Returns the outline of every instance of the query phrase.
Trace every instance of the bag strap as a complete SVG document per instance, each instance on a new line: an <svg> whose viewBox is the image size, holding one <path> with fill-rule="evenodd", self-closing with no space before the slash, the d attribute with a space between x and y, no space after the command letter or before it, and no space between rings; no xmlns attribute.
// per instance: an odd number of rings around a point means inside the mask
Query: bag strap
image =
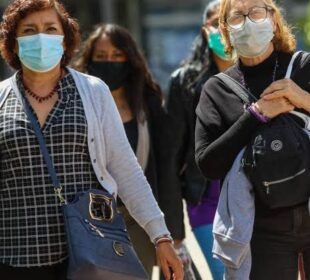
<svg viewBox="0 0 310 280"><path fill-rule="evenodd" d="M257 98L253 95L241 84L233 78L228 75L224 73L219 73L215 76L221 80L232 89L235 94L242 100L247 104L249 104L254 101L257 101ZM302 51L298 51L296 52L295 52L291 59L286 72L285 78L290 78L293 68L294 63L299 54L303 52Z"/></svg>
<svg viewBox="0 0 310 280"><path fill-rule="evenodd" d="M23 106L26 114L34 130L36 136L38 140L43 157L48 169L54 188L54 190L59 199L61 203L62 204L66 204L66 200L64 198L61 194L62 188L60 181L55 170L53 162L48 151L44 137L42 133L40 125L38 121L34 115L28 103L22 95L19 90L15 82L13 81L15 76L10 79L11 87L12 87L15 94Z"/></svg>
<svg viewBox="0 0 310 280"><path fill-rule="evenodd" d="M301 52L302 54L302 51L298 51L296 52L295 52L291 59L286 72L285 79L289 79L291 76L293 68L293 65L297 57Z"/></svg>
<svg viewBox="0 0 310 280"><path fill-rule="evenodd" d="M216 74L215 76L231 88L234 94L238 96L245 104L250 105L252 102L257 101L257 98L253 95L241 84L233 78L226 74L221 72L221 73Z"/></svg>
<svg viewBox="0 0 310 280"><path fill-rule="evenodd" d="M218 78L222 81L232 89L234 94L238 96L245 104L249 105L252 98L252 102L257 100L257 98L250 93L246 88L233 78L228 75L224 73L219 73L215 76ZM296 52L295 52L291 59L286 72L285 78L287 79L291 77L292 72L294 63L297 57L301 54L302 54L302 51L298 51ZM305 128L310 131L310 117L305 114L295 111L291 111L290 113L295 115L302 119L303 120L305 124Z"/></svg>
<svg viewBox="0 0 310 280"><path fill-rule="evenodd" d="M301 60L306 59L304 58L308 56L302 53L302 51L297 51L297 53L296 51L292 57L287 70L285 77L287 79L289 79L291 76L294 62L299 54L301 54ZM303 120L305 124L305 128L310 131L310 117L305 114L294 110L295 111L291 111L290 113L297 116Z"/></svg>

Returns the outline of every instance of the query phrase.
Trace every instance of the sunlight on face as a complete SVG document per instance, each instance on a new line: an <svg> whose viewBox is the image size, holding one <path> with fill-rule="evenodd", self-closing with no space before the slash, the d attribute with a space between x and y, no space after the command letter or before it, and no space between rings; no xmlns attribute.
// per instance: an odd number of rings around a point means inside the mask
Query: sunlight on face
<svg viewBox="0 0 310 280"><path fill-rule="evenodd" d="M95 44L93 53L92 58L93 61L106 61L119 62L123 62L127 61L127 57L124 51L121 50L115 47L112 43L109 37L105 34L103 34L97 41Z"/></svg>
<svg viewBox="0 0 310 280"><path fill-rule="evenodd" d="M32 13L27 16L19 22L17 28L16 33L16 37L33 35L40 33L55 35L64 35L64 33L62 25L58 15L55 9L51 8L47 9Z"/></svg>

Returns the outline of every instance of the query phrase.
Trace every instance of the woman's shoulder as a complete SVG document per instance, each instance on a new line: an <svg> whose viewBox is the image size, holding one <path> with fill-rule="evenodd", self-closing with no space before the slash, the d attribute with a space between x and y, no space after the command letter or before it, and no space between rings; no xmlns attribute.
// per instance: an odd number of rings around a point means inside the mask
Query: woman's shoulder
<svg viewBox="0 0 310 280"><path fill-rule="evenodd" d="M2 107L6 100L6 99L11 91L12 91L11 82L12 77L7 79L6 79L0 82L0 108Z"/></svg>
<svg viewBox="0 0 310 280"><path fill-rule="evenodd" d="M73 77L74 80L79 91L84 92L90 97L94 96L96 98L103 98L107 96L111 95L109 88L102 80L97 77L87 74L83 73L71 68L67 68Z"/></svg>
<svg viewBox="0 0 310 280"><path fill-rule="evenodd" d="M310 53L306 51L297 51L296 53L298 53L295 59L293 66L293 71L298 71L306 67L306 68L310 67ZM286 68L289 64L294 54L294 53L280 52L278 52L278 56L280 64L281 67L281 65Z"/></svg>
<svg viewBox="0 0 310 280"><path fill-rule="evenodd" d="M174 84L179 84L180 87L192 80L194 77L198 77L197 76L201 70L201 66L200 68L198 65L188 64L184 64L175 70L171 75L171 82L176 83Z"/></svg>
<svg viewBox="0 0 310 280"><path fill-rule="evenodd" d="M300 53L300 57L299 64L301 68L306 67L310 67L310 53L306 51L301 51Z"/></svg>
<svg viewBox="0 0 310 280"><path fill-rule="evenodd" d="M215 75L211 75L207 80L203 86L202 92L207 95L212 96L218 96L218 94L222 94L228 91L228 88L222 80ZM237 81L239 81L240 76L238 71L238 67L236 63L223 72L224 73Z"/></svg>
<svg viewBox="0 0 310 280"><path fill-rule="evenodd" d="M13 76L1 81L0 82L0 90L1 92L7 88L10 87L11 83L11 80L14 79L15 74L14 76L13 74Z"/></svg>

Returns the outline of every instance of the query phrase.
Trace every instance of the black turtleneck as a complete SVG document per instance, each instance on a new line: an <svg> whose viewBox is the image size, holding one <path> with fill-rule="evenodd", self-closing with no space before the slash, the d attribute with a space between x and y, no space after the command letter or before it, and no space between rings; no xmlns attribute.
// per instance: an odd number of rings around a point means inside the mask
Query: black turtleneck
<svg viewBox="0 0 310 280"><path fill-rule="evenodd" d="M202 91L200 100L196 110L197 117L195 142L196 146L196 160L200 169L205 176L212 179L223 178L231 167L235 158L242 148L246 146L250 139L252 132L261 124L258 120L245 110L242 102L225 84L215 77L211 77L204 86ZM274 73L276 80L284 78L291 56L290 54L279 52L273 52L270 57L258 65L250 67L244 65L239 61L224 72L247 86L252 94L259 98L264 89L272 82ZM310 92L310 55L304 60L297 59L294 64L292 78L296 83L306 91Z"/></svg>

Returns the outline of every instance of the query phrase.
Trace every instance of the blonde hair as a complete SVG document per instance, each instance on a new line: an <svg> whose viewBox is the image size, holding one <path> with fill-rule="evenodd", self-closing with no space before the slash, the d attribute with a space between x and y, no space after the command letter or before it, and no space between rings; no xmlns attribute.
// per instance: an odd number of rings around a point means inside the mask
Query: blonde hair
<svg viewBox="0 0 310 280"><path fill-rule="evenodd" d="M282 15L279 7L275 4L273 0L264 0L264 3L271 9L276 26L276 29L274 37L272 41L274 45L275 50L276 50L288 53L293 53L296 48L296 39L292 33L292 29L285 20ZM231 0L222 0L220 5L219 18L219 25L221 30L222 36L223 41L225 46L225 52L231 55L233 52L233 46L231 45L228 28L226 21L227 14L231 7L230 6Z"/></svg>

